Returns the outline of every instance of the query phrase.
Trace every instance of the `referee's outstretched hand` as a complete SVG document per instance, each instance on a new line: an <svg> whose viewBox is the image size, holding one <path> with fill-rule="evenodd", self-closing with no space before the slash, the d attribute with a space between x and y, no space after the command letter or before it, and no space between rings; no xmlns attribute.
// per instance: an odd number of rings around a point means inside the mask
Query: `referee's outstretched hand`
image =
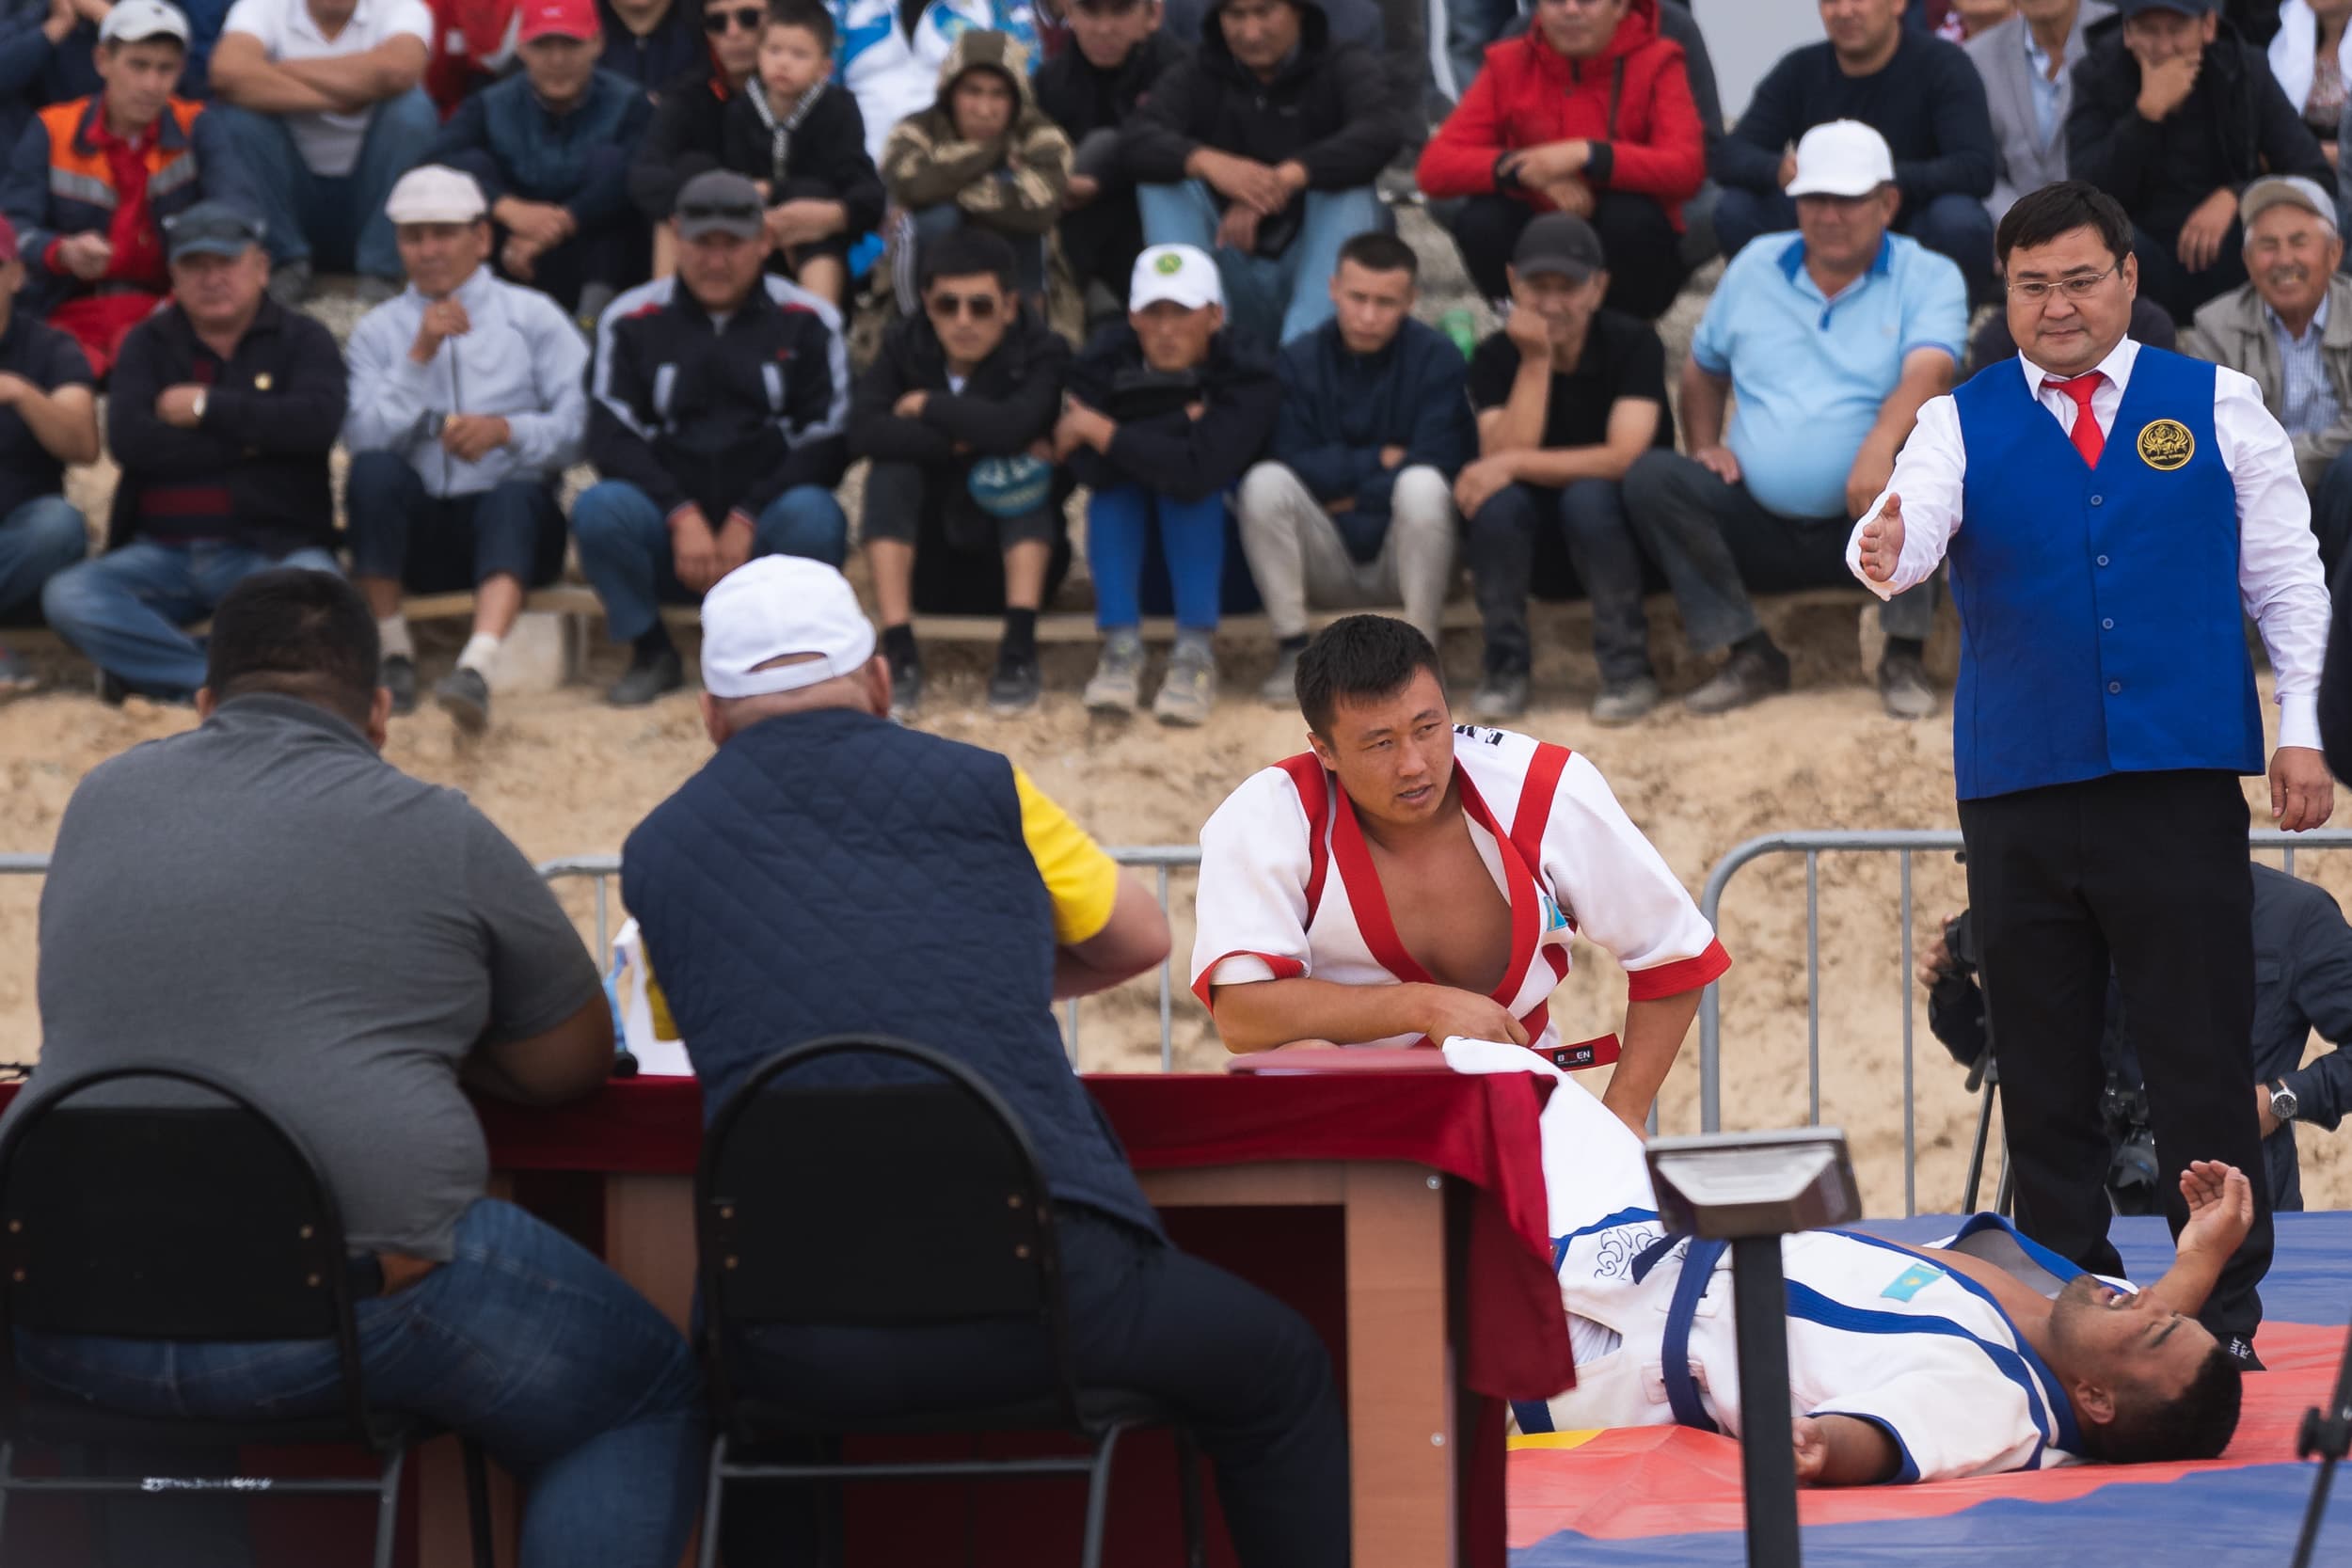
<svg viewBox="0 0 2352 1568"><path fill-rule="evenodd" d="M1904 538L1904 527L1899 496L1890 492L1877 516L1864 527L1861 537L1860 559L1865 574L1873 581L1885 582L1892 578L1900 560Z"/></svg>

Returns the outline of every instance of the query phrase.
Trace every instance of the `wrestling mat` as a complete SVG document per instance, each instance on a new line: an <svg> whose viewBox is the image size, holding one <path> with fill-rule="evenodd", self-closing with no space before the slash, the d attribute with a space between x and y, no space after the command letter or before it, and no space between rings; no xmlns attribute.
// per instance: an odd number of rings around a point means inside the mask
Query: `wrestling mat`
<svg viewBox="0 0 2352 1568"><path fill-rule="evenodd" d="M2352 1212L2278 1215L2276 1260L2263 1289L2266 1321L2256 1342L2268 1371L2248 1378L2241 1423L2232 1447L2219 1461L2136 1466L2085 1466L1928 1484L1805 1492L1800 1498L1807 1568L1902 1564L1904 1568L1983 1568L2081 1560L2218 1565L2288 1562L2315 1471L2294 1457L2295 1437L2305 1408L2324 1404L2331 1392L2352 1313ZM1744 1563L1739 1446L1729 1438L1674 1427L1514 1437L1506 1469L1512 1568L1699 1568ZM2171 1257L2161 1218L2118 1219L2114 1235L2131 1278L2154 1279ZM2352 1465L2341 1468L2314 1559L2321 1563L2352 1563ZM1951 1216L1869 1222L1864 1228L1906 1241L1931 1241L1958 1227Z"/></svg>

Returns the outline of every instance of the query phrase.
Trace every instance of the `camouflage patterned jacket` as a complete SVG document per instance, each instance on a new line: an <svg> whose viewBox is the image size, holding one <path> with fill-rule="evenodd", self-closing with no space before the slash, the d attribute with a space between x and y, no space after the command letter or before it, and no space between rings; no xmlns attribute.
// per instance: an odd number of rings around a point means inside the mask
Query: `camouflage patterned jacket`
<svg viewBox="0 0 2352 1568"><path fill-rule="evenodd" d="M914 211L952 201L982 225L1011 236L1049 233L1058 218L1071 170L1073 150L1067 135L1039 108L1030 87L1025 50L1004 32L975 29L959 35L941 71L934 106L907 118L891 130L881 159L881 174L893 203ZM973 142L958 135L949 108L953 86L965 72L979 69L993 70L1012 82L1019 104L1011 128L1003 137Z"/></svg>

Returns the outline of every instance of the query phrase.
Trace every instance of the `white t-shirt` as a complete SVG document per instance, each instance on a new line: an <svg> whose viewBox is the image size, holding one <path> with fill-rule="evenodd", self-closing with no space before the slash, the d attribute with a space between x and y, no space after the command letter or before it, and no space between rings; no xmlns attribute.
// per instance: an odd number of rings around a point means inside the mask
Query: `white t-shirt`
<svg viewBox="0 0 2352 1568"><path fill-rule="evenodd" d="M408 34L429 48L435 24L424 0L360 0L340 32L331 40L326 37L303 0L235 0L223 24L223 33L243 33L259 40L271 62L341 56L363 53L398 35ZM296 114L283 117L308 167L318 176L336 179L349 175L357 163L373 108L354 113Z"/></svg>

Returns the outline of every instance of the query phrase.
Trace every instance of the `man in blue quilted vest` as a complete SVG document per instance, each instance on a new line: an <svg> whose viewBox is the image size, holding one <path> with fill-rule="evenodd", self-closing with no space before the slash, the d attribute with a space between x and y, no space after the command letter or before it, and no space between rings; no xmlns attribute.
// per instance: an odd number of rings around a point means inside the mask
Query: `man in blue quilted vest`
<svg viewBox="0 0 2352 1568"><path fill-rule="evenodd" d="M2274 671L2280 722L2267 771L2272 817L2288 832L2318 828L2332 812L2332 785L2317 746L2316 695L2330 611L2292 444L2244 374L2134 342L2126 331L2138 279L2129 218L2114 200L2082 182L2048 185L2012 205L1997 230L2009 324L2020 352L1924 406L1883 494L1853 531L1849 564L1882 597L1923 580L1947 554L1964 640L1953 714L1959 810L2021 1227L2092 1273L2120 1272L2107 1229L2099 1047L2109 964L2137 1028L2169 1221L2177 1237L2187 1212L2172 1196L2191 1152L2246 1169L2254 1181L2255 1221L2200 1316L2245 1369L2260 1370L2252 1343L2273 1241L2249 1046L2255 1000L2244 775L2264 772L2265 726L2242 621L2255 618Z"/></svg>
<svg viewBox="0 0 2352 1568"><path fill-rule="evenodd" d="M1174 1248L1063 1050L1052 1001L1105 990L1162 961L1170 938L1157 903L1002 755L895 725L888 665L847 580L823 562L776 554L741 565L713 587L702 605L703 715L718 753L631 833L624 848L623 892L712 1112L759 1062L790 1044L845 1032L894 1036L951 1052L990 1084L1025 1122L1059 1208L1058 1233L1077 1380L1143 1391L1178 1411L1215 1462L1222 1511L1243 1568L1343 1568L1349 1560L1349 1489L1344 1428L1325 1349L1302 1318L1241 1280ZM790 1388L795 1402L863 1419L1013 1398L1006 1368L1034 1366L1041 1394L1050 1375L1035 1324L1012 1322L936 1330L764 1327L747 1351L756 1376Z"/></svg>

